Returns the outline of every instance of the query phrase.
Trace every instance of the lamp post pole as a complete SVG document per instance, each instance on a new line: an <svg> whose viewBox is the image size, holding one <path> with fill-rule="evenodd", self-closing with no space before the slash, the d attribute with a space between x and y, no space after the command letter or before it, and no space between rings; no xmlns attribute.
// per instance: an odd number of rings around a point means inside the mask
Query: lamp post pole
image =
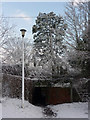
<svg viewBox="0 0 90 120"><path fill-rule="evenodd" d="M26 30L24 29L19 30L21 31L22 35L22 102L21 107L24 108L24 38Z"/></svg>
<svg viewBox="0 0 90 120"><path fill-rule="evenodd" d="M22 108L24 108L24 37L22 37Z"/></svg>

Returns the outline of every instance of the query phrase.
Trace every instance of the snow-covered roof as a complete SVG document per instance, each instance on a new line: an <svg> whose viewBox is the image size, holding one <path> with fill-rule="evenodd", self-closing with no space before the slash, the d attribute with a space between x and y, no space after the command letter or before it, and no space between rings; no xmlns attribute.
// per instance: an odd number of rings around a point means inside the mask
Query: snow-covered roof
<svg viewBox="0 0 90 120"><path fill-rule="evenodd" d="M56 87L63 87L61 88L66 87L70 87L70 83L65 83L59 84L61 83L57 83L53 86Z"/></svg>

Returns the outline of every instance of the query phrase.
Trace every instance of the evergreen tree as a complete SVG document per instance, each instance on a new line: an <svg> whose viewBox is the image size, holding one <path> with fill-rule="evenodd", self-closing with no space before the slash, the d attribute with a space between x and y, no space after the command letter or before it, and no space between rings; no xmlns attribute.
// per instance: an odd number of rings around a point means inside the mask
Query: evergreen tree
<svg viewBox="0 0 90 120"><path fill-rule="evenodd" d="M63 43L63 38L64 40L65 33L67 26L64 22L63 18L62 17L57 15L52 12L51 12L47 14L45 13L39 13L38 17L37 15L36 23L37 24L33 25L33 29L32 29L34 41L34 48L36 52L36 57L37 55L40 59L40 65L42 65L42 66L47 63L51 64L51 68L53 72L57 71L55 67L57 67L60 60L60 57L63 53L65 47Z"/></svg>

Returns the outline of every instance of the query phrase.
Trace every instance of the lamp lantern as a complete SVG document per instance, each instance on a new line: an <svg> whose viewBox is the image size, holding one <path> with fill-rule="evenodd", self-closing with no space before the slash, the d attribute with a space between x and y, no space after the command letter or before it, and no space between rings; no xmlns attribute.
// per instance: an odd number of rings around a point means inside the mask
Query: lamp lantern
<svg viewBox="0 0 90 120"><path fill-rule="evenodd" d="M22 37L26 36L25 35L26 30L24 29L19 30L21 31Z"/></svg>

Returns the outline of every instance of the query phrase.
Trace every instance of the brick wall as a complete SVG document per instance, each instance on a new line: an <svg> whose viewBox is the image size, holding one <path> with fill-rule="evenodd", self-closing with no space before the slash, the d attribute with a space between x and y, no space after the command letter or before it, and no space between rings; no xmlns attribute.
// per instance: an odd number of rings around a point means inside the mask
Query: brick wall
<svg viewBox="0 0 90 120"><path fill-rule="evenodd" d="M70 92L70 88L66 88L52 87L41 87L42 88L38 91L38 90L40 87L37 88L37 86L35 89L35 85L34 81L32 81L29 79L25 77L25 100L27 100L31 103L33 103L33 99L35 101L34 99L41 99L43 95L44 96L45 94L46 101L45 99L46 103L44 104L53 104L66 103L71 102ZM13 98L20 98L21 100L22 93L21 95L22 91L22 77L20 76L13 75L7 74L3 74L2 85L2 95L3 97L7 96ZM74 88L73 91L73 101L78 102L76 101L80 101L80 99L78 95L75 90ZM32 97L34 96L37 95L37 98ZM40 93L39 94L35 93L38 92ZM35 91L36 89L36 92L33 92Z"/></svg>
<svg viewBox="0 0 90 120"><path fill-rule="evenodd" d="M22 77L21 76L17 76L8 74L3 74L2 85L2 95L3 97L7 96L13 98L20 98L21 100L22 93L21 95L22 91ZM32 96L33 82L29 79L25 78L25 99L29 101L30 102L32 102Z"/></svg>

